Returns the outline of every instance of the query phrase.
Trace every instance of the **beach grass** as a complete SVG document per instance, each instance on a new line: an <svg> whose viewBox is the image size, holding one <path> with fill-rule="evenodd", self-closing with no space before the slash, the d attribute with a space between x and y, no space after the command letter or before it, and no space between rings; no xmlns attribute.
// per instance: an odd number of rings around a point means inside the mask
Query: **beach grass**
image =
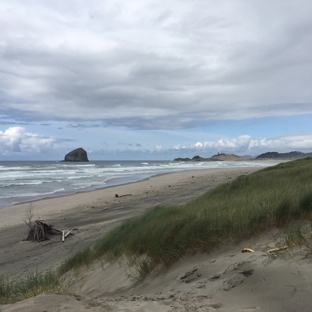
<svg viewBox="0 0 312 312"><path fill-rule="evenodd" d="M199 250L208 252L215 246L230 239L234 241L239 241L272 227L286 228L293 220L310 220L312 215L312 157L293 161L266 168L249 175L241 176L230 182L221 185L209 191L202 196L182 206L158 206L135 218L128 220L97 241L87 255L89 261L100 258L105 255L111 260L124 256L141 259L144 254L143 260L131 262L137 263L138 269L143 277L157 267L168 267L182 256L188 253L193 253ZM73 261L72 257L63 264L63 272L66 272L67 263ZM85 260L81 259L77 265L84 264Z"/></svg>
<svg viewBox="0 0 312 312"><path fill-rule="evenodd" d="M46 292L64 292L68 287L68 282L58 274L52 271L50 271L43 274L36 272L29 272L25 278L16 280L10 280L4 275L0 276L0 304L8 304L27 299Z"/></svg>
<svg viewBox="0 0 312 312"><path fill-rule="evenodd" d="M89 265L94 259L94 258L91 247L87 247L77 252L71 257L66 260L60 267L57 273L61 276L73 269L75 269L80 268L80 267Z"/></svg>
<svg viewBox="0 0 312 312"><path fill-rule="evenodd" d="M56 272L43 275L38 279L29 277L27 282L21 281L14 283L7 282L4 278L0 279L0 303L4 303L11 298L26 298L28 294L27 289L35 289L29 293L36 294L36 288L43 292L61 286L55 281L72 270L87 265L93 261L105 257L111 262L125 256L137 269L139 279L143 278L156 268L167 268L184 255L194 253L198 251L208 252L214 247L230 240L236 242L262 232L274 226L281 228L293 228L288 236L289 246L295 243L304 245L312 249L312 235L308 231L303 232L301 227L304 220L312 220L312 158L299 159L263 169L249 175L243 175L227 183L220 185L194 200L186 204L178 206L157 206L149 210L140 216L127 220L115 228L91 246L78 252L64 262ZM294 230L293 223L300 224Z"/></svg>

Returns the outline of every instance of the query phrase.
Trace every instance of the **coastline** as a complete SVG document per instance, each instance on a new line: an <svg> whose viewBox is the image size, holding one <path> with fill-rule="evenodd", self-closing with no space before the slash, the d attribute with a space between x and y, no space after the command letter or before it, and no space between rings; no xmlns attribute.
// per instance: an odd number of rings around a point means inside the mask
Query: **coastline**
<svg viewBox="0 0 312 312"><path fill-rule="evenodd" d="M256 162L252 161L248 162L206 162L178 163L163 161L157 161L148 163L140 161L126 161L116 162L104 161L92 162L85 164L78 163L62 165L54 162L37 162L33 161L26 164L17 162L13 164L10 162L0 164L2 176L0 186L1 191L0 202L0 209L18 204L37 201L43 199L70 195L83 192L87 192L100 189L140 181L161 174L172 173L193 170L200 170L217 168L265 166L273 164L267 161L263 162Z"/></svg>
<svg viewBox="0 0 312 312"><path fill-rule="evenodd" d="M183 257L167 271L152 275L140 283L134 284L128 275L131 271L126 262L120 261L112 263L102 261L95 263L84 269L66 294L54 293L43 294L14 304L1 306L1 311L7 312L20 311L26 312L59 311L148 311L160 312L187 311L298 311L311 311L310 295L311 285L309 278L311 259L301 258L288 262L282 258L277 258L270 264L266 250L274 247L282 233L281 229L273 228L255 237L249 237L237 244L229 241L208 254L202 253ZM157 175L142 181L59 197L39 200L32 204L34 220L39 219L60 229L78 228L63 244L59 235L41 243L23 241L27 234L27 226L23 223L30 204L26 203L0 209L0 274L4 274L12 280L25 277L30 272L45 272L55 269L67 258L83 248L92 244L110 230L126 219L136 216L157 205L180 205L198 197L219 184L231 181L238 176L252 173L261 169L260 167L231 168L195 170ZM242 253L241 249L246 247L254 249L254 253Z"/></svg>
<svg viewBox="0 0 312 312"><path fill-rule="evenodd" d="M233 167L229 168L219 168L188 170L176 172L162 173L137 181L103 187L94 190L80 191L75 193L42 198L15 204L0 209L0 228L14 226L22 223L31 204L34 211L37 215L33 216L40 220L45 220L51 217L64 213L73 209L77 210L81 206L104 206L109 203L116 200L115 195L123 195L131 193L131 196L144 196L144 193L148 192L153 185L157 188L162 188L173 183L186 184L188 179L196 176L205 177L211 174L214 178L210 179L207 190L221 183L227 182L230 179L242 174L248 174L262 169L265 167ZM150 181L151 186L145 186ZM205 186L203 186L203 192L205 192ZM221 178L223 174L226 178ZM201 195L199 191L195 193ZM234 176L230 177L231 173ZM190 191L190 194L195 191Z"/></svg>
<svg viewBox="0 0 312 312"><path fill-rule="evenodd" d="M153 207L159 205L182 204L196 198L217 185L229 181L242 174L249 174L262 168L256 167L244 168L210 169L187 171L158 175L142 181L64 196L44 199L29 203L24 203L0 209L0 261L1 273L5 273L12 277L22 277L30 270L41 272L55 268L62 263L64 259L81 249L93 243L111 229L126 219L136 216ZM74 235L64 243L56 243L45 246L46 242L38 243L33 243L22 240L27 236L27 227L23 220L27 220L27 214L31 206L33 220L40 220L48 224L52 224L57 228L63 229L78 228ZM15 254L20 254L17 260Z"/></svg>

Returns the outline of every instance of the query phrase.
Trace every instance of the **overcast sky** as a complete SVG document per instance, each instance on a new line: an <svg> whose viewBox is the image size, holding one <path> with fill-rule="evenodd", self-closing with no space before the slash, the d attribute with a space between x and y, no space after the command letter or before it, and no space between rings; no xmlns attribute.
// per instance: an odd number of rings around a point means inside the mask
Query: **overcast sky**
<svg viewBox="0 0 312 312"><path fill-rule="evenodd" d="M219 152L234 153L240 155L256 155L270 151L286 152L296 150L304 152L312 152L312 0L263 0L259 1L213 0L68 0L64 1L46 0L1 0L0 8L0 160L60 160L72 149L82 147L87 151L90 160L120 159L172 159L176 157L211 156Z"/></svg>

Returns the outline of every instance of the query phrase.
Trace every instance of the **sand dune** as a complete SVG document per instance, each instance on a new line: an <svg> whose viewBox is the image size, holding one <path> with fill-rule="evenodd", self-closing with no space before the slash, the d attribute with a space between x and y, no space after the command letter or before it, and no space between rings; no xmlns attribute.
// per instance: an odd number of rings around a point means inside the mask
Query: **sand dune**
<svg viewBox="0 0 312 312"><path fill-rule="evenodd" d="M230 242L208 254L199 254L182 258L167 271L155 273L139 284L134 283L129 277L133 272L124 261L113 263L95 263L81 272L80 276L67 294L48 293L14 304L1 306L1 311L41 312L46 311L215 311L312 311L311 259L304 257L300 250L287 259L279 258L271 260L266 251L274 246L282 233L277 229L272 229L260 235L237 244ZM63 260L74 252L91 243L126 218L137 215L159 203L170 204L181 204L202 194L210 188L218 184L232 179L239 175L254 172L256 168L234 168L213 170L193 171L159 176L137 183L63 197L38 201L33 204L34 216L60 228L78 228L74 235L62 243L58 241L52 244L47 242L32 243L21 240L26 236L27 229L22 220L30 204L24 204L0 210L0 255L1 273L6 272L12 279L21 276L29 270L37 270L41 272L47 269L56 268ZM245 246L256 251L252 253L241 253Z"/></svg>

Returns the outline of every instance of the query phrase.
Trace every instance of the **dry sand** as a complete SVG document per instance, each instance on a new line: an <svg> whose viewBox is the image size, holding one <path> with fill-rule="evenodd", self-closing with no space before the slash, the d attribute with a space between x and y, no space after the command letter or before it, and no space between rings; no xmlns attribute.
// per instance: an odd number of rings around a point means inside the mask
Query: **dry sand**
<svg viewBox="0 0 312 312"><path fill-rule="evenodd" d="M128 275L131 271L125 263L95 263L85 270L67 294L44 294L15 304L0 306L0 311L46 312L63 311L234 311L312 311L312 298L311 259L305 257L300 253L286 260L281 258L270 261L266 252L270 248L274 247L281 232L275 228L257 237L253 237L237 245L230 243L209 254L199 254L181 259L167 271L150 276L140 284L134 284ZM91 244L112 228L127 218L137 215L158 204L182 204L201 195L218 184L229 181L240 175L255 172L259 168L233 168L190 171L157 176L140 182L67 196L42 200L32 203L32 210L34 217L61 229L78 228L73 236L68 237L63 244L58 236L49 241L35 243L24 241L27 233L27 227L24 222L30 203L0 209L0 271L13 279L25 275L29 270L43 272L57 267L65 259L80 249ZM253 248L255 253L240 253L243 247Z"/></svg>

